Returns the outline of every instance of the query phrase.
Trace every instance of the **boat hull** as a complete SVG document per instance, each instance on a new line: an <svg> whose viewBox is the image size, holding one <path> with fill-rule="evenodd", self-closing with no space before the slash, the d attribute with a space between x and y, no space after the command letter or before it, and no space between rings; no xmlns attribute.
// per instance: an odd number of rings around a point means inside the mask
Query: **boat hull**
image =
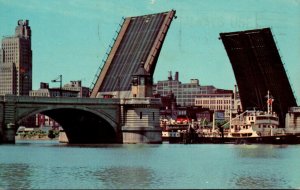
<svg viewBox="0 0 300 190"><path fill-rule="evenodd" d="M300 134L292 134L290 135L271 136L253 137L223 137L225 138L217 137L198 137L197 142L202 143L221 143L240 144L300 144Z"/></svg>
<svg viewBox="0 0 300 190"><path fill-rule="evenodd" d="M218 136L216 137L200 137L195 136L193 137L189 136L172 137L168 137L170 138L163 137L163 141L165 142L174 143L195 144L300 144L300 134L288 134L286 135L282 135L255 137L225 137L223 138Z"/></svg>
<svg viewBox="0 0 300 190"><path fill-rule="evenodd" d="M165 142L169 142L171 144L181 143L182 142L182 138L178 137L162 137L162 140Z"/></svg>

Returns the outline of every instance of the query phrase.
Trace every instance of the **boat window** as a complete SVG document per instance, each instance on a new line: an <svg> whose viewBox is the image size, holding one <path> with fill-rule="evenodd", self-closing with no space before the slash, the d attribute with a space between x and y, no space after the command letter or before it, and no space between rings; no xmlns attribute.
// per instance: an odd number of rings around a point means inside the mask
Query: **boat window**
<svg viewBox="0 0 300 190"><path fill-rule="evenodd" d="M234 137L240 137L240 134L238 133L232 133L231 135Z"/></svg>
<svg viewBox="0 0 300 190"><path fill-rule="evenodd" d="M243 132L242 137L245 137L252 136L252 133L244 133Z"/></svg>

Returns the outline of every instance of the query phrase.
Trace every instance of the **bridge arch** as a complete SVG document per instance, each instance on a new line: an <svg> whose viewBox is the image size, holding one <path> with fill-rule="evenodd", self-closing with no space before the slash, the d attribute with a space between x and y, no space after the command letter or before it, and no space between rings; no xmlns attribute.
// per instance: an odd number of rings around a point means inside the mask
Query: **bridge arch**
<svg viewBox="0 0 300 190"><path fill-rule="evenodd" d="M114 143L118 142L118 133L119 133L117 121L104 111L100 110L93 110L86 107L62 106L53 106L55 107L47 106L49 107L44 107L33 110L28 110L17 116L16 121L19 121L26 117L34 115L40 113L49 116L60 124L66 133L69 143Z"/></svg>

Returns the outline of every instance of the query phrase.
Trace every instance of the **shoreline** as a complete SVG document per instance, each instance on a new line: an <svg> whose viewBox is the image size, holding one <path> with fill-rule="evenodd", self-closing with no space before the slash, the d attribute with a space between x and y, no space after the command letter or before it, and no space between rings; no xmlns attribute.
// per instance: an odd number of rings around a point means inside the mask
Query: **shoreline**
<svg viewBox="0 0 300 190"><path fill-rule="evenodd" d="M52 140L54 141L59 139L58 137L54 138L52 138L52 139L47 136L43 136L41 137L37 135L36 136L28 137L22 137L18 135L16 137L15 135L15 140Z"/></svg>

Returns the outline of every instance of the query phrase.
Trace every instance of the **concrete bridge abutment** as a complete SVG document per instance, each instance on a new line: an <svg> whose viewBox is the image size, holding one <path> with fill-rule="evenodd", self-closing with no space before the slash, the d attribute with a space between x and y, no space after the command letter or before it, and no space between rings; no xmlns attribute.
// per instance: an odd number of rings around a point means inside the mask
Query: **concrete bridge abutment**
<svg viewBox="0 0 300 190"><path fill-rule="evenodd" d="M121 105L124 115L125 119L122 126L123 143L141 143L158 144L162 143L162 130L160 126L159 119L159 108L161 104L160 99L148 98L132 98L126 99L121 100Z"/></svg>

